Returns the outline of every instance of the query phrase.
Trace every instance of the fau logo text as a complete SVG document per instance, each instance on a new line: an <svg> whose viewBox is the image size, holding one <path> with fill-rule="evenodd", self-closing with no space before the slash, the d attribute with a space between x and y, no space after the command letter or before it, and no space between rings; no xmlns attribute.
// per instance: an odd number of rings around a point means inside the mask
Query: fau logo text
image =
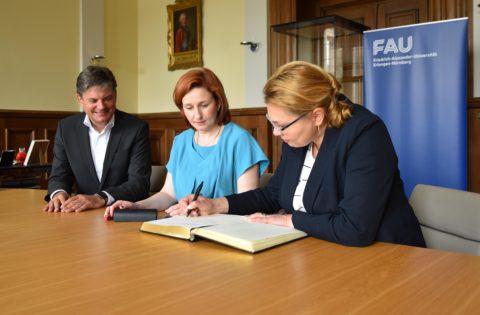
<svg viewBox="0 0 480 315"><path fill-rule="evenodd" d="M373 41L373 54L374 56L381 52L385 55L389 53L399 53L397 52L405 53L409 52L413 46L413 37L408 35L406 46L405 45L403 37L398 38L397 43L394 38L388 38L385 44L385 39L378 39Z"/></svg>

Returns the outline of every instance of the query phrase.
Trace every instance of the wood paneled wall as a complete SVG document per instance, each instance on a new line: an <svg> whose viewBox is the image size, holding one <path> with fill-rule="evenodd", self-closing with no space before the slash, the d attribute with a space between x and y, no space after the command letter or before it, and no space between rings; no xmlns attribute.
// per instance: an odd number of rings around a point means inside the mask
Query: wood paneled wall
<svg viewBox="0 0 480 315"><path fill-rule="evenodd" d="M52 152L57 124L59 120L67 116L75 114L75 112L40 112L8 111L2 110L0 114L0 149L18 149L18 147L27 147L32 139L51 139L48 155L48 162L52 162ZM180 113L153 113L151 114L139 114L138 117L148 122L150 127L150 139L152 151L152 163L164 165L168 162L170 150L173 142L173 138L188 127ZM235 109L231 111L233 121L248 130L258 142L270 160L269 172L273 171L279 163L281 152L282 140L272 135L272 128L265 118L266 108L253 108L251 109ZM469 187L470 191L480 192L480 168L477 162L480 158L480 111L480 107L470 108L468 112L469 130L469 162L468 167Z"/></svg>
<svg viewBox="0 0 480 315"><path fill-rule="evenodd" d="M0 113L0 149L13 149L18 150L19 147L28 147L32 139L47 139L51 140L48 155L48 162L52 161L53 153L52 153L56 129L58 121L65 117L76 114L76 112L50 112L32 111L2 110ZM141 114L135 115L148 123L150 127L150 140L152 152L152 163L155 164L165 165L168 161L171 147L175 136L189 127L179 112L175 113L161 113ZM232 117L232 121L246 129L258 142L271 162L269 169L270 172L278 165L280 149L278 146L281 143L277 141L272 141L272 130L270 125L265 118L266 108L250 108L248 109L237 109L231 110Z"/></svg>
<svg viewBox="0 0 480 315"><path fill-rule="evenodd" d="M477 105L473 105L468 109L467 113L468 117L468 168L469 190L480 193L480 105L476 104Z"/></svg>
<svg viewBox="0 0 480 315"><path fill-rule="evenodd" d="M48 151L48 162L51 162L53 154L53 143L57 126L59 120L75 113L71 112L36 111L7 110L0 110L0 149L7 149L18 150L19 147L25 147L27 150L32 139L49 139L51 142Z"/></svg>

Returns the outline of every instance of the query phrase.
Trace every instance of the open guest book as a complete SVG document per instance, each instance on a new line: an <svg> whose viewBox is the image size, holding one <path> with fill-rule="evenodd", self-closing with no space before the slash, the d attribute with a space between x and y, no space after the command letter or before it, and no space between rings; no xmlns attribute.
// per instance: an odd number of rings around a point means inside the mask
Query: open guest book
<svg viewBox="0 0 480 315"><path fill-rule="evenodd" d="M291 228L266 224L248 222L243 216L222 214L215 214L217 215L194 217L176 216L162 219L144 222L140 229L142 231L194 241L198 237L204 238L252 253L260 251L307 236L304 232Z"/></svg>

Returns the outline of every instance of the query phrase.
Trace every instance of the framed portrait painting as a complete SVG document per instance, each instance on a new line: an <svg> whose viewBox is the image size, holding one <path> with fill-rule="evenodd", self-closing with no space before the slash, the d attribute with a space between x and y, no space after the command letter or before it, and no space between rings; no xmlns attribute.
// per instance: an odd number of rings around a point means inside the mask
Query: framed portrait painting
<svg viewBox="0 0 480 315"><path fill-rule="evenodd" d="M175 4L167 5L168 19L168 55L169 57L168 70L183 69L203 66L202 53L202 19L201 0L177 0Z"/></svg>

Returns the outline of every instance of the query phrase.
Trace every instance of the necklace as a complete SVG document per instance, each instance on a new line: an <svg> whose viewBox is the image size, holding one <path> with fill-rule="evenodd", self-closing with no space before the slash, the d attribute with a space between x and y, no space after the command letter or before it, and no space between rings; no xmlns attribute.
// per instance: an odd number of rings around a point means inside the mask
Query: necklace
<svg viewBox="0 0 480 315"><path fill-rule="evenodd" d="M223 125L218 128L217 132L213 138L209 139L208 143L202 144L201 146L205 146L206 147L213 145L219 136L223 128ZM196 131L196 138L195 140L196 144L200 146L199 139L200 137L200 135L198 131Z"/></svg>

